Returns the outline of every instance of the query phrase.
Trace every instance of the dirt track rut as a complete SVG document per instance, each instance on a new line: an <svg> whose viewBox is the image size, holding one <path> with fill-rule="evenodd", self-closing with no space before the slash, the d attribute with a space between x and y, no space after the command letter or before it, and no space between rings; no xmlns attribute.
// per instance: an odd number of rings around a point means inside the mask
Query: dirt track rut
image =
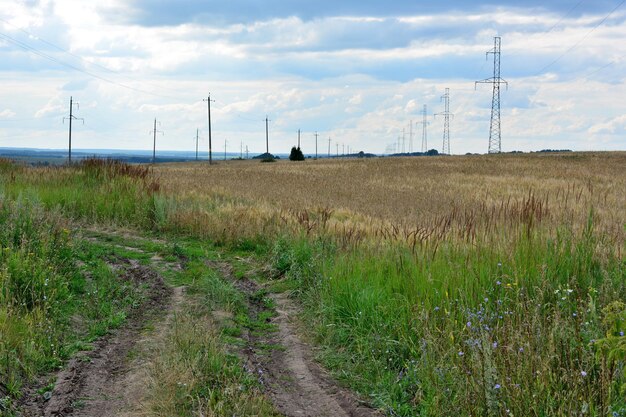
<svg viewBox="0 0 626 417"><path fill-rule="evenodd" d="M278 411L288 417L368 417L383 416L379 412L366 406L350 391L338 385L313 359L313 354L309 345L301 340L298 327L294 319L298 312L294 303L286 296L282 294L271 295L276 305L276 315L269 321L276 326L276 331L259 334L248 332L248 345L245 350L248 361L248 368L258 376L260 381L265 387ZM216 265L227 278L231 280L240 290L249 296L251 315L255 318L266 309L255 294L262 288L253 281L246 279L234 279L231 268L228 264Z"/></svg>
<svg viewBox="0 0 626 417"><path fill-rule="evenodd" d="M123 415L130 410L143 395L144 385L138 373L138 367L133 365L133 361L129 360L129 355L141 339L141 332L147 321L163 316L172 306L172 289L166 286L161 277L152 269L131 261L124 268L123 278L148 285L147 298L141 307L132 311L123 327L95 342L92 350L78 353L56 377L56 383L50 397L46 400L33 389L26 396L23 406L23 414L28 417L53 417L58 416L85 417L89 416L110 417Z"/></svg>

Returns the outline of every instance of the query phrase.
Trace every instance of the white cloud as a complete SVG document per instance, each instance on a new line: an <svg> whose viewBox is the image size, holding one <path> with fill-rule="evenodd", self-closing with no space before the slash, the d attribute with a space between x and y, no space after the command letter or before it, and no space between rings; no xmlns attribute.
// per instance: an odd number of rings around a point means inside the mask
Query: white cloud
<svg viewBox="0 0 626 417"><path fill-rule="evenodd" d="M0 119L9 119L13 118L16 114L15 112L10 109L6 109L2 111L0 111Z"/></svg>

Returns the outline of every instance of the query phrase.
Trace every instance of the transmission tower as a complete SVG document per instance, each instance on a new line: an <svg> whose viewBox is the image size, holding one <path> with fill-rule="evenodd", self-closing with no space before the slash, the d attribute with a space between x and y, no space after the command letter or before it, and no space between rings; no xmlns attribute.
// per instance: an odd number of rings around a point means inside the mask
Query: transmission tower
<svg viewBox="0 0 626 417"><path fill-rule="evenodd" d="M423 119L421 123L422 125L422 153L426 153L428 151L427 136L427 127L429 123L427 120L428 114L427 110L427 106L425 103L422 111Z"/></svg>
<svg viewBox="0 0 626 417"><path fill-rule="evenodd" d="M68 164L72 164L72 120L80 120L84 123L84 118L78 118L73 115L73 107L75 106L79 107L79 103L73 103L73 97L70 97L69 116L63 118L63 123L67 118L69 121L69 136L68 159Z"/></svg>
<svg viewBox="0 0 626 417"><path fill-rule="evenodd" d="M413 153L413 122L414 121L410 120L409 127L409 153Z"/></svg>
<svg viewBox="0 0 626 417"><path fill-rule="evenodd" d="M501 107L500 94L501 84L505 84L508 88L508 82L501 78L500 64L501 60L501 37L494 37L494 48L486 53L488 60L489 54L494 54L494 68L493 77L483 80L475 82L475 88L478 83L493 84L493 89L492 106L490 127L489 146L488 153L501 153Z"/></svg>
<svg viewBox="0 0 626 417"><path fill-rule="evenodd" d="M445 88L445 94L440 98L444 103L444 111L440 113L435 114L434 116L444 116L443 142L442 149L442 153L445 154L450 155L450 117L455 117L450 111L450 95L449 88Z"/></svg>

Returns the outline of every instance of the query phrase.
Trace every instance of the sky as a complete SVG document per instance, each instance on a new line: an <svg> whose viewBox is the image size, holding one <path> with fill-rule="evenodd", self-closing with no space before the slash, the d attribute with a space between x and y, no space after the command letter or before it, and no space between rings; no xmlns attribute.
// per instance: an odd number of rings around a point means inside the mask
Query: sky
<svg viewBox="0 0 626 417"><path fill-rule="evenodd" d="M96 2L72 0L0 0L0 147L67 149L70 96L74 99L73 149L152 149L154 118L158 120L157 150L195 150L197 128L200 149L208 148L207 96L211 94L212 142L214 152L234 152L247 147L252 154L265 151L265 120L269 117L269 152L288 153L300 128L303 152L315 153L315 132L319 132L319 153L345 150L384 153L421 150L424 133L423 105L427 105L426 130L427 148L441 151L444 121L442 95L450 88L450 147L453 154L488 152L493 87L474 82L493 77L493 55L485 54L494 47L494 36L502 37L501 76L508 84L501 91L502 151L534 151L543 149L626 150L626 0L458 1L286 0L111 0Z"/></svg>

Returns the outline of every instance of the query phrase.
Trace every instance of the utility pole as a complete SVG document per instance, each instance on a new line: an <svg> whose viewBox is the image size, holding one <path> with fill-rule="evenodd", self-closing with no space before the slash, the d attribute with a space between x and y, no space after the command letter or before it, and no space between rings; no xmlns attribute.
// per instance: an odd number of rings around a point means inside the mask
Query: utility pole
<svg viewBox="0 0 626 417"><path fill-rule="evenodd" d="M426 153L428 151L427 136L427 126L429 123L427 120L428 113L427 112L427 106L428 105L424 104L422 114L423 115L422 128L423 132L422 133L422 153Z"/></svg>
<svg viewBox="0 0 626 417"><path fill-rule="evenodd" d="M249 159L249 154L248 147L246 144L246 160Z"/></svg>
<svg viewBox="0 0 626 417"><path fill-rule="evenodd" d="M413 151L413 122L414 121L410 120L409 128L410 133L409 134L409 153L412 153Z"/></svg>
<svg viewBox="0 0 626 417"><path fill-rule="evenodd" d="M329 135L328 142L328 158L330 158L331 154L331 138Z"/></svg>
<svg viewBox="0 0 626 417"><path fill-rule="evenodd" d="M211 100L209 92L208 98L203 100L203 101L207 102L208 110L208 134L209 142L209 165L213 164L212 163L212 136L211 115L211 102L215 102L215 100Z"/></svg>
<svg viewBox="0 0 626 417"><path fill-rule="evenodd" d="M270 120L268 118L266 114L265 124L266 126L266 151L268 158L269 156L269 135L268 124Z"/></svg>
<svg viewBox="0 0 626 417"><path fill-rule="evenodd" d="M450 117L454 117L454 115L450 113L450 93L449 88L445 88L445 94L440 98L444 103L444 112L435 114L434 116L440 115L444 117L443 143L442 148L442 153L445 154L450 155Z"/></svg>
<svg viewBox="0 0 626 417"><path fill-rule="evenodd" d="M69 135L68 158L68 164L72 164L72 120L80 120L84 123L84 118L78 118L73 115L73 106L76 105L79 109L79 103L73 103L73 97L70 97L69 116L63 118L63 124L66 119L70 120L69 121Z"/></svg>
<svg viewBox="0 0 626 417"><path fill-rule="evenodd" d="M489 143L488 154L501 153L501 107L500 94L501 84L505 84L508 88L508 82L501 78L500 66L501 58L501 37L494 37L494 48L486 53L487 58L488 60L489 54L494 54L494 66L493 77L483 80L475 82L475 90L478 83L493 84L492 106L490 128Z"/></svg>
<svg viewBox="0 0 626 417"><path fill-rule="evenodd" d="M296 149L300 149L301 139L300 141L301 137L301 131L302 130L298 129L298 148Z"/></svg>
<svg viewBox="0 0 626 417"><path fill-rule="evenodd" d="M198 151L199 135L199 130L197 127L196 138L196 161L198 161Z"/></svg>
<svg viewBox="0 0 626 417"><path fill-rule="evenodd" d="M338 159L339 156L339 144L337 141L336 146L336 155Z"/></svg>
<svg viewBox="0 0 626 417"><path fill-rule="evenodd" d="M226 161L227 157L227 141L225 138L224 145L224 161Z"/></svg>
<svg viewBox="0 0 626 417"><path fill-rule="evenodd" d="M157 130L157 120L155 117L154 122L154 127L152 131L151 132L153 135L153 151L152 164L155 164L156 158L156 137L157 133L162 133L160 134L164 135L164 132Z"/></svg>
<svg viewBox="0 0 626 417"><path fill-rule="evenodd" d="M345 156L345 144L342 144L342 156L346 157Z"/></svg>
<svg viewBox="0 0 626 417"><path fill-rule="evenodd" d="M315 138L315 158L317 161L318 157L318 138L319 134L317 132L314 134Z"/></svg>
<svg viewBox="0 0 626 417"><path fill-rule="evenodd" d="M241 140L240 145L240 159L243 159L243 143Z"/></svg>

